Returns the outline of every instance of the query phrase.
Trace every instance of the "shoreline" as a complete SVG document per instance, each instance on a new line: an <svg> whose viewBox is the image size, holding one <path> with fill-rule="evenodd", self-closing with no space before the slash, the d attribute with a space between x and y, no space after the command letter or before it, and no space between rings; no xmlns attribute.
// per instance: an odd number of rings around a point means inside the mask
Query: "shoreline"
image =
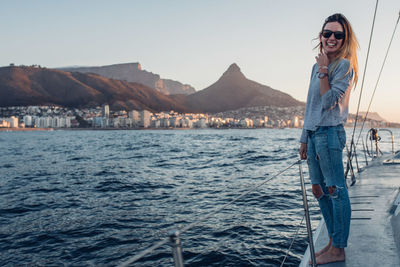
<svg viewBox="0 0 400 267"><path fill-rule="evenodd" d="M233 128L226 127L216 128L212 127L202 128L175 128L169 127L171 128L0 128L0 132L20 132L43 131L98 131L119 131L124 130L126 131L137 130L141 131L146 130L156 130L160 131L165 130L206 130L208 129L221 130L240 129L238 130L251 129L255 130L260 129L301 129L303 128L287 127L261 127L247 128L231 127ZM397 129L400 127L386 127L390 129ZM343 126L347 129L352 128L352 126ZM377 128L380 129L386 129L384 128ZM358 129L360 127L355 127Z"/></svg>
<svg viewBox="0 0 400 267"><path fill-rule="evenodd" d="M282 127L263 127L247 128L231 127L233 128L226 127L216 128L212 127L202 128L175 128L169 127L171 128L0 128L0 132L14 132L45 131L100 131L119 131L123 130L127 131L136 130L140 131L147 130L155 130L160 131L167 130L183 130L181 131L190 130L207 130L211 129L218 130L224 130L237 129L242 130L251 129L255 130L260 129L300 129L302 128Z"/></svg>
<svg viewBox="0 0 400 267"><path fill-rule="evenodd" d="M54 131L54 128L0 128L0 131L10 132L25 131Z"/></svg>

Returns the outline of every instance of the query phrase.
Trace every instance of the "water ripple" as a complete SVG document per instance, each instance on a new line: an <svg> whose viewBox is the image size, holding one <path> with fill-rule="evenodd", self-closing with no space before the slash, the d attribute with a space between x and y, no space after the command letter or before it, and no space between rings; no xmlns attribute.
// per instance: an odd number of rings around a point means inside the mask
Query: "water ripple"
<svg viewBox="0 0 400 267"><path fill-rule="evenodd" d="M284 130L266 129L259 130L117 131L70 131L1 133L1 141L6 145L0 157L0 262L6 266L24 265L35 266L114 266L129 258L139 251L166 237L169 230L176 229L197 221L208 213L221 207L247 190L287 166L297 155L299 130ZM283 175L241 199L218 214L181 235L186 266L275 266L280 264L291 237L301 219L302 210L297 169L293 168ZM170 246L166 246L145 257L138 262L138 266L170 266L172 261ZM305 235L300 233L300 239L294 243L294 250L286 266L296 266L307 243ZM316 205L313 206L312 217L317 216Z"/></svg>

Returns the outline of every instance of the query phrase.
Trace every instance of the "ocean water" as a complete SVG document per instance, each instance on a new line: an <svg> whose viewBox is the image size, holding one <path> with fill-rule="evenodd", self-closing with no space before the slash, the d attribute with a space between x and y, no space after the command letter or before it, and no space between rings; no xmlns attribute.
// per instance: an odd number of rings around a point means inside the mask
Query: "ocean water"
<svg viewBox="0 0 400 267"><path fill-rule="evenodd" d="M28 265L41 266L116 266L157 242L167 237L169 230L182 228L224 205L253 186L260 183L297 161L300 129L202 130L74 131L30 132L0 132L0 143L2 150L0 157L0 261L2 266ZM184 261L186 266L279 266L303 217L302 199L299 178L299 169L296 165L204 222L181 235ZM132 266L173 266L173 260L170 246L166 245L145 256ZM306 230L304 221L284 266L297 266L307 245ZM316 201L308 190L313 228L317 226L320 217ZM307 166L303 163L306 181L308 177Z"/></svg>

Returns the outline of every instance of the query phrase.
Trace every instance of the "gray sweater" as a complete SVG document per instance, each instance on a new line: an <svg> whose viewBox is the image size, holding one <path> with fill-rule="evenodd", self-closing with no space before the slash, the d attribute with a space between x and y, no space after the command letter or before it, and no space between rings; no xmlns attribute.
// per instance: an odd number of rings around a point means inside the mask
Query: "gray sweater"
<svg viewBox="0 0 400 267"><path fill-rule="evenodd" d="M307 130L314 131L316 130L318 126L336 126L340 124L344 125L347 121L349 100L350 93L352 85L352 80L353 72L347 73L349 68L350 62L346 59L342 59L337 62L333 62L328 67L330 90L321 96L320 93L320 79L317 77L318 73L318 65L314 64L312 71L309 89L308 92L304 123L302 134L300 140L301 143L307 143Z"/></svg>

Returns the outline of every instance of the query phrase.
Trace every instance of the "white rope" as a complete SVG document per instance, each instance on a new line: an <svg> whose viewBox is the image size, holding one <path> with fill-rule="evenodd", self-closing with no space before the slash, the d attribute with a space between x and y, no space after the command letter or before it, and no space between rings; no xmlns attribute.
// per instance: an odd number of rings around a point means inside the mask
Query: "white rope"
<svg viewBox="0 0 400 267"><path fill-rule="evenodd" d="M361 100L364 84L368 62L370 50L374 28L377 10L378 4L378 0L376 2L376 3L373 20L370 36L367 52L366 58L366 62L364 68L363 76L361 86L360 93L358 101L356 116L355 120L354 125L352 136L352 142L354 142L354 136L357 123L358 119L359 112ZM350 151L352 151L352 145L351 143Z"/></svg>
<svg viewBox="0 0 400 267"><path fill-rule="evenodd" d="M302 218L302 219L296 230L296 232L293 238L292 239L291 243L288 249L287 250L286 254L280 266L281 267L283 266L286 260L288 255L291 250L292 246L294 242L297 237L299 230L304 220L305 216L304 214Z"/></svg>
<svg viewBox="0 0 400 267"><path fill-rule="evenodd" d="M361 129L359 135L357 139L356 146L357 146L363 129L373 100L378 84L380 80L381 75L383 71L384 66L386 62L391 45L394 38L395 33L400 19L400 13L399 11L399 16L395 25L395 27L389 43L384 59L379 73L378 78L375 85L373 93L370 100L368 108L363 121Z"/></svg>
<svg viewBox="0 0 400 267"><path fill-rule="evenodd" d="M277 177L295 165L300 163L302 160L298 160L293 163L284 169L280 171L273 176L258 184L257 184L245 192L240 195L221 207L190 224L183 228L179 231L179 235L187 231L208 219L234 203L245 196L254 191L263 185ZM122 267L126 267L142 258L148 254L152 253L153 251L169 242L169 238L165 238L158 242L154 245L142 251L119 265L118 266Z"/></svg>
<svg viewBox="0 0 400 267"><path fill-rule="evenodd" d="M129 259L121 264L119 266L123 267L128 266L133 263L140 259L148 254L152 253L153 251L169 242L169 238L165 238L154 245L144 250L133 257Z"/></svg>
<svg viewBox="0 0 400 267"><path fill-rule="evenodd" d="M228 203L205 216L194 222L185 227L181 230L180 229L180 233L183 233L187 231L193 227L205 221L214 215L231 205L238 200L242 198L250 193L254 191L266 183L270 181L278 176L284 172L300 162L302 160L297 160L297 161L293 163L286 168L276 174L270 178L254 186L247 191L243 193L229 202Z"/></svg>

